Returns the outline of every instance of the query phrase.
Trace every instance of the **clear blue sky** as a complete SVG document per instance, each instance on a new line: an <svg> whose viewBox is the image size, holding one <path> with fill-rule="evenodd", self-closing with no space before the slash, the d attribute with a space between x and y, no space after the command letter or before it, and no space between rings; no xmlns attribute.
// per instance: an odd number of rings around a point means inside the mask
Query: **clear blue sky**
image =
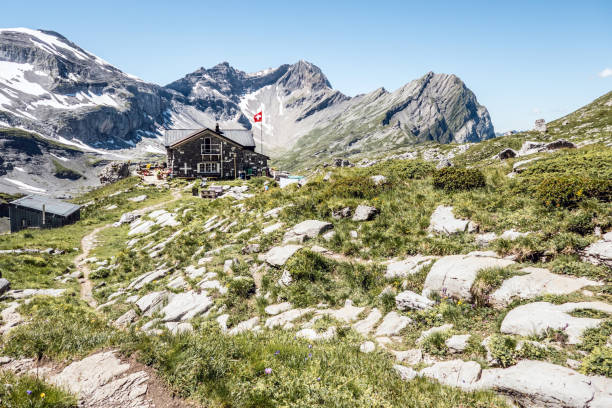
<svg viewBox="0 0 612 408"><path fill-rule="evenodd" d="M551 120L570 112L612 89L612 1L422 1L301 1L180 1L69 1L5 0L0 7L0 27L25 27L55 30L82 47L125 71L148 81L164 85L202 66L209 67L223 61L249 72L305 59L319 65L335 88L349 95L369 92L381 86L393 90L429 71L457 74L476 94L479 101L489 109L496 131L529 128L538 117Z"/></svg>

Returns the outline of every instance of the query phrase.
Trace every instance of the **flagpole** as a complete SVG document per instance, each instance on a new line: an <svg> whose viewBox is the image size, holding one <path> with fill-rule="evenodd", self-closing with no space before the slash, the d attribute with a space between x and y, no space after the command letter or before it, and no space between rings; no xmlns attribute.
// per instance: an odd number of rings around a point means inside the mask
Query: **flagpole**
<svg viewBox="0 0 612 408"><path fill-rule="evenodd" d="M260 127L260 136L261 148L261 152L262 156L264 154L263 145L263 112L262 110L262 115Z"/></svg>

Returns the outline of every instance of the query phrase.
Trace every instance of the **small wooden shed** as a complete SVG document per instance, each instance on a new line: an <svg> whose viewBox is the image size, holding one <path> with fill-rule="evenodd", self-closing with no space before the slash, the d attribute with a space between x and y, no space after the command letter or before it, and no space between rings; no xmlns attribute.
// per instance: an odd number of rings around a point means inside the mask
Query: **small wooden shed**
<svg viewBox="0 0 612 408"><path fill-rule="evenodd" d="M10 227L11 232L15 232L29 228L55 228L74 223L80 219L80 206L78 205L38 195L29 195L13 201L9 205Z"/></svg>

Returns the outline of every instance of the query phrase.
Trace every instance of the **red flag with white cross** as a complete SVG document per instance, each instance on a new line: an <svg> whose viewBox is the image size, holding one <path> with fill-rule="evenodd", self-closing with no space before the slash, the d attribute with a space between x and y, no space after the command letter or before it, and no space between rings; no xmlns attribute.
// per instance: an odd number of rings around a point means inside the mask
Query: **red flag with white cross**
<svg viewBox="0 0 612 408"><path fill-rule="evenodd" d="M257 113L253 116L254 122L262 122L262 113L261 111Z"/></svg>

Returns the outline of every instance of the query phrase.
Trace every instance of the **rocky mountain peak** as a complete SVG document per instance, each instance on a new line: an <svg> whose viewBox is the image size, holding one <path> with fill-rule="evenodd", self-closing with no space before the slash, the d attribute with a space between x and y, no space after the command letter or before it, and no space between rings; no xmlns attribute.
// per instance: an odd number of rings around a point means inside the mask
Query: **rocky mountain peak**
<svg viewBox="0 0 612 408"><path fill-rule="evenodd" d="M331 84L320 68L313 64L303 60L301 60L296 63L288 67L287 72L279 79L278 84L290 90L301 89L305 88L316 91L327 88L329 89L333 88Z"/></svg>

